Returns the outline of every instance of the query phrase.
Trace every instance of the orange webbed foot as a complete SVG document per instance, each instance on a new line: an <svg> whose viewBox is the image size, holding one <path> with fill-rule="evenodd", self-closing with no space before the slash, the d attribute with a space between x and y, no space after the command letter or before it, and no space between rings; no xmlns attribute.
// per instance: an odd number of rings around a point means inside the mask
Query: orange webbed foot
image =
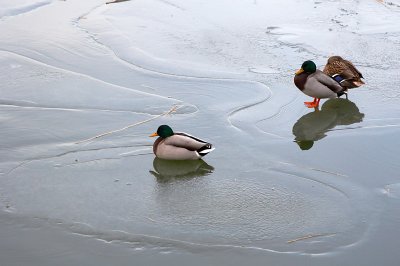
<svg viewBox="0 0 400 266"><path fill-rule="evenodd" d="M319 106L319 104L315 102L304 102L305 106L307 106L309 108L315 108Z"/></svg>
<svg viewBox="0 0 400 266"><path fill-rule="evenodd" d="M309 108L317 108L319 105L320 99L315 98L313 102L304 102L305 106L307 106Z"/></svg>

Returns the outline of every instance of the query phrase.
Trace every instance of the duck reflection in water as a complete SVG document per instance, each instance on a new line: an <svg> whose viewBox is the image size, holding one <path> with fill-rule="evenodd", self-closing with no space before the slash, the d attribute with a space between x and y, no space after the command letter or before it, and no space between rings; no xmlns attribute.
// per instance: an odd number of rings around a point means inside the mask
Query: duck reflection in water
<svg viewBox="0 0 400 266"><path fill-rule="evenodd" d="M295 141L303 151L311 149L315 141L318 141L326 136L326 132L338 125L349 125L360 122L364 119L364 114L360 112L356 104L346 99L336 98L338 99L332 99L327 101L322 105L321 110L315 109L315 111L302 116L294 125L292 131L295 137Z"/></svg>
<svg viewBox="0 0 400 266"><path fill-rule="evenodd" d="M163 183L171 182L179 180L183 180L192 179L192 178L206 176L210 174L214 171L214 167L211 166L202 160L185 160L181 161L171 160L167 160L161 159L156 157L153 161L153 165L154 171L150 170L149 172L154 176L155 176L158 182Z"/></svg>

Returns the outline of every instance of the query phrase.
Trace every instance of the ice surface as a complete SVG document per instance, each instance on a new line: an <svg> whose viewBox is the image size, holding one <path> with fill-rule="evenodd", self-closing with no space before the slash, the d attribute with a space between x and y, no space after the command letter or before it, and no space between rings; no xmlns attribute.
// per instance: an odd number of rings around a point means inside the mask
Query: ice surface
<svg viewBox="0 0 400 266"><path fill-rule="evenodd" d="M386 265L398 265L397 241L398 186L399 80L399 3L395 1L326 1L272 0L236 1L138 0L106 5L100 0L66 1L1 1L0 17L0 124L0 233L17 251L6 254L10 266L20 263L19 250L31 250L37 265L52 265L56 256L60 265L70 265L74 258L92 256L90 252L83 254L79 247L88 245L99 253L102 248L87 238L104 241L115 256L115 263L146 261L151 257L155 265L243 265L243 260L253 265L265 265L265 260L280 265L306 264L311 265L378 265L385 256ZM321 68L329 56L337 53L354 62L365 76L366 85L349 93L349 100L339 99L323 102L320 110L307 110L302 103L307 98L293 86L293 73L305 59L313 59ZM147 137L161 124L169 124L175 129L209 140L217 149L203 161L175 163L157 160L152 153L152 139ZM45 232L50 242L37 241L48 253L35 250L36 232ZM55 255L64 243L74 242L60 257ZM30 241L20 243L19 236ZM163 116L175 106L176 111ZM385 190L390 198L381 196ZM126 258L116 258L122 252Z"/></svg>
<svg viewBox="0 0 400 266"><path fill-rule="evenodd" d="M4 0L0 1L0 18L9 16L13 16L25 13L33 10L42 6L46 5L50 3L55 0L39 0L35 1L29 0L15 0L11 1Z"/></svg>

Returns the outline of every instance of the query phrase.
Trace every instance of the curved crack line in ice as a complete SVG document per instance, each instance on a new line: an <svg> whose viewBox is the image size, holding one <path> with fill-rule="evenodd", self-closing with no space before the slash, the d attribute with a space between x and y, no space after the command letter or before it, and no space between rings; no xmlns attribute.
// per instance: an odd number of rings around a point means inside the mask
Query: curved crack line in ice
<svg viewBox="0 0 400 266"><path fill-rule="evenodd" d="M400 120L400 118L396 117L389 117L385 118L372 118L364 120L364 122L373 121L380 121L395 120Z"/></svg>
<svg viewBox="0 0 400 266"><path fill-rule="evenodd" d="M9 175L26 164L37 161L41 161L50 159L55 158L59 158L69 154L71 154L83 152L90 152L95 151L108 150L135 147L152 146L152 144L147 144L149 145L143 144L138 144L136 145L128 145L109 147L103 147L90 149L80 150L76 150L68 151L58 154L49 156L45 156L27 159L21 162L16 166L12 168L8 171L3 174L8 175ZM72 143L66 143L69 144L74 144ZM130 157L128 156L127 156L125 157Z"/></svg>
<svg viewBox="0 0 400 266"><path fill-rule="evenodd" d="M12 168L8 171L3 174L8 175L9 175L16 170L26 164L28 164L33 160L26 160L20 163L16 166Z"/></svg>
<svg viewBox="0 0 400 266"><path fill-rule="evenodd" d="M260 120L255 123L257 124L266 120L272 119L273 118L281 114L284 109L288 106L294 102L299 98L299 94L295 94L297 95L291 100L285 104L280 106L279 107L278 111L272 115L263 119Z"/></svg>
<svg viewBox="0 0 400 266"><path fill-rule="evenodd" d="M288 240L287 243L290 244L301 241L306 240L313 238L326 237L330 237L334 236L338 234L338 232L333 232L335 233L325 233L315 234L311 234L304 236L296 238L297 239Z"/></svg>
<svg viewBox="0 0 400 266"><path fill-rule="evenodd" d="M50 110L54 110L63 111L76 112L95 111L113 113L124 113L135 114L146 115L155 116L155 114L154 114L143 112L124 110L111 109L93 108L83 108L75 107L77 108L71 107L56 107L36 104L30 105L16 104L20 101L14 101L14 103L6 101L1 100L0 98L0 106L11 107L13 107L23 109L29 109ZM28 102L26 101L21 101L23 103L24 102Z"/></svg>
<svg viewBox="0 0 400 266"><path fill-rule="evenodd" d="M351 194L347 194L344 190L337 187L316 179L310 177L298 175L298 174L290 172L290 170L286 171L281 169L270 167L272 168L268 168L272 171L275 171L279 173L283 173L294 177L304 179L313 182L318 183L331 189L338 192L348 199L350 200L350 199L355 197L359 199L365 200L365 194L361 195L355 195L353 190ZM364 237L360 236L361 237L357 240L349 244L338 247L338 249L342 249L347 247L351 247L355 245L364 241ZM369 233L369 232L372 228L371 223L365 223L366 227L362 229L362 234L365 235ZM283 162L277 162L280 163L291 165L298 167L301 167L301 166L296 165L291 163ZM370 216L369 221L377 220L376 219L377 215L376 213L375 218ZM319 169L312 168L302 167L303 168L314 171ZM350 189L345 183L342 187L346 189ZM315 255L323 255L328 253L319 253ZM336 174L331 172L327 171L328 174Z"/></svg>
<svg viewBox="0 0 400 266"><path fill-rule="evenodd" d="M96 38L95 35L88 30L78 24L81 18L77 18L74 22L75 27L81 31L85 33L96 43L102 47L105 48L113 54L114 58L135 70L147 73L177 78L194 79L204 79L212 81L237 81L253 83L258 83L258 82L251 80L232 78L221 78L205 76L201 76L185 75L160 71L142 66L136 64L120 57L113 49ZM85 15L86 16L93 12L102 6L97 6L99 7L94 8Z"/></svg>
<svg viewBox="0 0 400 266"><path fill-rule="evenodd" d="M61 226L66 229L69 230L78 235L89 237L109 243L116 243L114 242L129 244L140 244L141 246L150 245L160 248L179 248L191 252L197 252L201 251L206 252L216 252L233 249L244 250L249 250L279 254L311 255L318 255L320 256L332 253L332 251L321 253L315 253L300 251L284 251L274 250L274 249L248 245L222 244L202 243L158 236L145 234L134 234L119 230L113 230L99 231L95 230L88 224L75 223L69 224L58 223L57 226ZM332 237L332 235L321 235L318 237ZM332 250L338 250L344 246L340 246ZM354 245L356 243L352 243L346 246ZM82 225L87 228L82 229Z"/></svg>
<svg viewBox="0 0 400 266"><path fill-rule="evenodd" d="M113 53L115 58L131 67L139 68L139 69L143 70L160 75L164 75L171 76L177 78L199 79L216 80L244 81L245 82L262 84L263 86L267 86L262 83L249 80L245 80L230 78L223 78L201 77L180 75L169 73L165 73L152 70L141 67L134 64L117 56L114 50L99 41L87 30L79 26L79 21L82 17L81 15L76 21L75 26L82 31L89 35L94 41L100 45ZM6 50L4 48L3 52L5 52L19 56L32 61L38 64L41 64L45 66L60 70L77 75L83 76L90 79L109 85L122 89L153 96L171 100L172 99L181 102L183 101L176 99L169 97L165 97L160 95L148 93L114 84L94 77L83 73L77 72L63 68L61 68L51 65L45 63L12 51ZM91 13L102 5L97 6L87 13L87 14ZM234 114L236 112L232 112L230 115ZM246 109L243 106L242 109ZM267 87L269 91L271 90Z"/></svg>
<svg viewBox="0 0 400 266"><path fill-rule="evenodd" d="M383 125L369 126L361 126L360 129L366 129L381 128L386 128L395 127L399 127L400 125L396 124L391 124L387 125Z"/></svg>
<svg viewBox="0 0 400 266"><path fill-rule="evenodd" d="M186 11L186 9L180 6L170 2L166 0L157 0L160 2L164 3L166 5L173 7L182 11Z"/></svg>
<svg viewBox="0 0 400 266"><path fill-rule="evenodd" d="M140 149L133 151L126 152L119 154L119 156L126 157L128 157L138 155L136 152L141 151L146 151L152 149L150 148L143 148L145 149Z"/></svg>
<svg viewBox="0 0 400 266"><path fill-rule="evenodd" d="M274 171L280 173L286 174L293 177L302 179L320 184L323 186L327 187L341 194L346 198L350 200L355 195L350 196L350 194L347 194L346 191L335 186L316 179L309 177L290 172L290 170L285 170L272 167L268 170ZM337 249L341 249L345 247L350 247L362 242L363 241L363 237L361 235L360 237L351 243L349 244L338 247ZM368 233L370 229L371 231L371 227L369 224L367 227L363 229L362 234L363 235L369 234ZM328 253L317 253L319 254L314 254L317 255L323 255ZM310 168L310 170L317 170L319 169L314 169ZM334 173L328 172L326 173L330 174ZM366 197L362 197L363 201ZM283 163L285 162L281 162L279 163ZM291 163L287 163L285 164L289 164Z"/></svg>
<svg viewBox="0 0 400 266"><path fill-rule="evenodd" d="M28 104L27 106L37 105L38 103L33 101L25 100L15 100L4 98L0 98L0 105L10 106L8 105L15 106L26 106L23 104ZM22 105L17 105L16 103L20 103Z"/></svg>
<svg viewBox="0 0 400 266"><path fill-rule="evenodd" d="M14 7L8 10L8 15L7 13L1 16L0 17L1 18L11 18L17 16L26 14L48 5L52 4L53 1L49 0L45 0L37 3L28 4L24 6Z"/></svg>
<svg viewBox="0 0 400 266"><path fill-rule="evenodd" d="M264 121L271 119L281 114L283 110L294 102L299 98L299 94L296 94L294 98L290 101L283 105L279 106L279 108L276 113L266 118L259 120L255 123L256 128L261 132L277 137L284 139L285 137L269 132L266 131L259 127L259 124Z"/></svg>
<svg viewBox="0 0 400 266"><path fill-rule="evenodd" d="M145 92L135 89L115 84L92 76L84 73L78 72L73 71L65 68L62 68L45 63L25 55L17 53L17 52L9 50L4 49L0 49L0 53L7 53L13 55L17 57L20 57L29 62L42 66L70 74L76 76L80 76L88 79L94 81L122 90L133 92L144 95L149 96L165 99L171 100L175 100L181 103L183 103L184 102L178 99L170 98L156 94Z"/></svg>
<svg viewBox="0 0 400 266"><path fill-rule="evenodd" d="M24 224L25 226L37 228L37 222L42 226L58 228L81 237L86 237L105 242L119 245L123 244L132 245L138 245L142 249L147 247L152 248L157 248L161 250L172 249L184 250L191 253L204 252L220 252L226 250L251 250L259 252L278 254L309 255L320 255L331 254L332 251L324 253L309 253L302 251L282 251L254 246L235 245L233 244L220 244L202 243L177 239L144 234L135 234L120 230L104 230L102 231L94 229L90 224L75 222L67 222L57 218L50 218L37 216L31 217L15 213L3 212L3 219L11 220L15 224L16 222ZM32 221L32 224L27 224L27 222ZM344 246L335 249L336 250Z"/></svg>
<svg viewBox="0 0 400 266"><path fill-rule="evenodd" d="M138 126L142 124L147 123L158 118L162 118L161 117L170 115L178 110L183 106L173 106L170 110L158 115L148 119L137 122L134 123L121 128L102 133L90 138L76 142L75 144L79 144L87 142L91 142L91 143L98 139L102 137L108 136L115 133L118 133L131 128L135 126Z"/></svg>
<svg viewBox="0 0 400 266"><path fill-rule="evenodd" d="M139 244L143 246L147 244L161 248L179 248L191 252L197 252L201 251L208 252L213 252L227 250L231 249L250 250L280 254L312 255L312 253L301 252L297 251L281 251L249 245L219 244L203 243L170 238L144 234L134 234L119 230L111 230L99 231L92 228L89 224L75 223L70 224L58 223L57 226L61 226L75 234L92 238L110 243L114 243L116 242L128 244ZM52 222L49 218L46 222Z"/></svg>
<svg viewBox="0 0 400 266"><path fill-rule="evenodd" d="M309 170L321 172L337 176L346 177L348 177L348 175L343 174L335 172L333 172L326 170L321 169L312 167L304 166L299 165L287 162L283 162L279 161L277 162L279 163L292 166Z"/></svg>
<svg viewBox="0 0 400 266"><path fill-rule="evenodd" d="M69 54L82 58L87 56L84 55L84 53L80 53L79 51L73 49L69 49L65 46L58 43L59 42L51 41L51 46L58 48L61 50L65 51L68 55Z"/></svg>
<svg viewBox="0 0 400 266"><path fill-rule="evenodd" d="M120 157L113 157L99 158L90 160L74 162L75 163L63 164L56 164L52 165L56 168L69 167L85 164L102 161L119 160L123 159L126 157L132 157L148 155L154 154L151 152L147 152L149 153L140 153L125 155L120 154Z"/></svg>
<svg viewBox="0 0 400 266"><path fill-rule="evenodd" d="M170 72L166 72L150 68L136 64L128 60L122 58L117 55L117 53L108 46L98 40L87 31L87 35L88 33L94 41L103 47L107 48L107 49L113 53L115 59L119 61L135 71L139 71L143 73L150 74L154 74L159 76L174 77L172 78L183 79L204 79L212 81L243 81L251 83L255 81L242 79L232 78L222 78L207 76L201 76L178 74Z"/></svg>
<svg viewBox="0 0 400 266"><path fill-rule="evenodd" d="M210 252L220 251L232 249L247 250L252 250L280 254L300 254L308 255L311 253L306 253L291 251L280 251L254 246L246 246L223 244L213 244L193 242L171 238L166 238L157 236L142 234L131 234L123 231L113 230L108 233L109 234L101 232L99 234L95 234L75 233L79 235L92 237L98 240L101 240L109 243L115 241L128 244L135 243L140 243L144 242L151 245L160 246L164 248L168 247L179 248L186 250L190 252L197 252L201 251ZM124 234L124 237L112 237L114 233L119 233Z"/></svg>
<svg viewBox="0 0 400 266"><path fill-rule="evenodd" d="M261 86L268 92L268 95L264 98L260 100L247 105L241 106L227 114L227 121L228 121L230 125L237 129L241 129L233 124L235 123L233 122L232 121L232 117L241 112L245 110L268 101L272 98L273 94L272 90L266 85L264 83L260 82L255 82L262 85Z"/></svg>
<svg viewBox="0 0 400 266"><path fill-rule="evenodd" d="M315 171L329 174L337 176L345 177L349 177L348 176L343 174L330 171L316 168L310 167L308 169Z"/></svg>
<svg viewBox="0 0 400 266"><path fill-rule="evenodd" d="M58 168L67 167L71 167L79 165L86 164L94 162L102 161L115 160L119 160L123 158L121 157L106 157L104 158L99 158L90 160L74 162L75 163L63 164L54 164L53 167Z"/></svg>
<svg viewBox="0 0 400 266"><path fill-rule="evenodd" d="M335 186L316 179L310 177L304 176L294 173L293 173L289 170L287 170L271 167L269 170L288 175L293 177L302 179L317 183L329 188L333 190L338 192L344 196L348 199L350 199L350 196L343 190ZM316 170L314 169L309 169L312 170ZM331 174L330 172L327 173Z"/></svg>
<svg viewBox="0 0 400 266"><path fill-rule="evenodd" d="M400 127L400 124L389 124L387 125L380 125L362 126L357 126L341 128L335 128L327 130L326 132L343 131L347 131L363 129L368 130L368 129L383 128L387 128Z"/></svg>

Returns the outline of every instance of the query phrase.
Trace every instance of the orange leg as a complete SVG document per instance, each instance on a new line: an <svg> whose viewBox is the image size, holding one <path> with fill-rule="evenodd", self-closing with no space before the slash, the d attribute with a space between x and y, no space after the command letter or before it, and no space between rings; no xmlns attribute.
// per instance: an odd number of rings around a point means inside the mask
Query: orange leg
<svg viewBox="0 0 400 266"><path fill-rule="evenodd" d="M304 102L305 105L309 108L317 108L319 105L320 99L318 98L313 98L315 99L311 102Z"/></svg>

